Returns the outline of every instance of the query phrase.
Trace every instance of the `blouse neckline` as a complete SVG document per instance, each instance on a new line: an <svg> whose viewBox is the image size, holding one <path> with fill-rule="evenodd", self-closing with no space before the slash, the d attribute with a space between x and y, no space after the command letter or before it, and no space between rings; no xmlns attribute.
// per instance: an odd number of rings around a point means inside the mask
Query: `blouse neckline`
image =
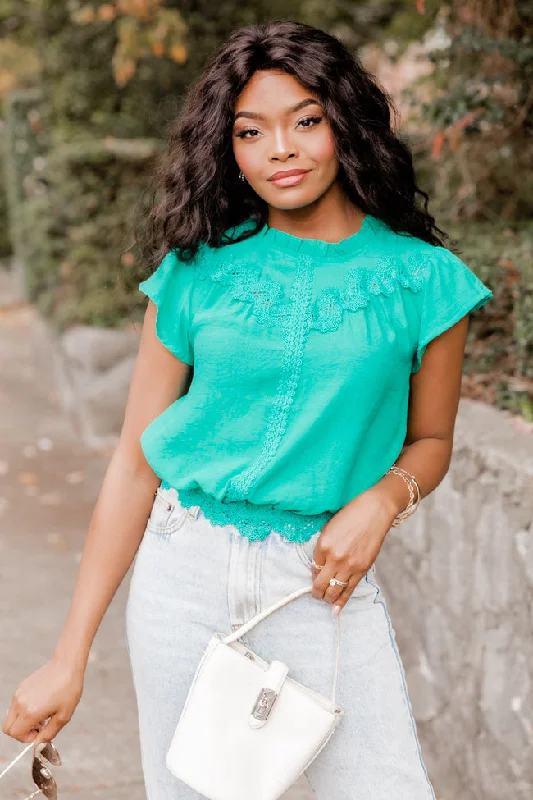
<svg viewBox="0 0 533 800"><path fill-rule="evenodd" d="M258 232L257 236L262 238L263 244L269 249L275 249L289 255L317 257L321 259L331 259L346 258L356 254L367 248L378 235L387 226L381 220L367 213L358 231L334 244L320 239L302 238L278 229L269 227L267 224Z"/></svg>

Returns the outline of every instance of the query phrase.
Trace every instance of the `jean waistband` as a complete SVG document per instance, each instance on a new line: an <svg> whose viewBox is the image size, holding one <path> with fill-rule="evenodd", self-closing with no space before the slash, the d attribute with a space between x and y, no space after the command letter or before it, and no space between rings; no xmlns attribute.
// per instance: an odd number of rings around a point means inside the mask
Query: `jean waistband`
<svg viewBox="0 0 533 800"><path fill-rule="evenodd" d="M252 540L261 540L274 531L287 540L297 542L308 541L315 533L319 532L325 523L332 517L333 513L328 511L318 514L302 514L296 511L281 509L274 505L251 503L247 500L225 503L215 498L200 488L190 489L176 489L163 480L160 489L174 489L181 505L187 508L198 506L209 521L216 525L233 525L239 533Z"/></svg>

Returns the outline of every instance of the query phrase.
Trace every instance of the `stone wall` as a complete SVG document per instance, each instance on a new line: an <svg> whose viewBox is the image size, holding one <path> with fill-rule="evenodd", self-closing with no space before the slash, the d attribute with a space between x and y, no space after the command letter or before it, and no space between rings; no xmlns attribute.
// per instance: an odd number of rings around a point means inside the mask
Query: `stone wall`
<svg viewBox="0 0 533 800"><path fill-rule="evenodd" d="M377 576L388 604L404 666L426 765L442 800L532 800L533 788L533 435L516 431L502 412L483 404L462 399L457 420L451 470L436 490L424 500L415 515L388 534L377 563Z"/></svg>
<svg viewBox="0 0 533 800"><path fill-rule="evenodd" d="M40 366L40 379L62 410L69 415L75 431L83 442L90 447L114 446L118 440L123 422L125 406L138 349L142 324L136 329L121 329L75 326L63 333L58 332L42 318L38 317L35 322L34 341L37 362Z"/></svg>

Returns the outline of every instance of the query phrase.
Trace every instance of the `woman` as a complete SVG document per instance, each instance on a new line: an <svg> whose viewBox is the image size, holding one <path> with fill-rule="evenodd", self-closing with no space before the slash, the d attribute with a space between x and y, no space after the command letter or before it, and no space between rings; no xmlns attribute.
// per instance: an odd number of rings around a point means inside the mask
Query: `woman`
<svg viewBox="0 0 533 800"><path fill-rule="evenodd" d="M376 581L374 563L388 531L413 511L413 485L426 497L441 482L450 464L469 312L487 302L492 293L444 243L432 216L416 205L417 196L428 198L416 185L410 152L391 129L391 104L384 92L338 40L319 30L291 21L239 29L210 61L188 97L158 173L159 196L150 213L146 249L156 270L140 287L150 297L121 434L94 511L69 615L52 659L18 687L3 730L23 742L51 740L69 720L79 700L90 646L107 607L137 552L127 608L127 637L138 704L143 766L148 800L175 800L199 796L165 768L165 756L195 670L213 631L229 631L309 580L313 591L278 610L246 635L246 642L266 659L280 659L290 666L292 677L326 695L331 690L337 633L330 614L342 612L343 631L337 699L345 714L332 739L305 772L319 800L424 800L435 797L422 759L401 662L387 610Z"/></svg>

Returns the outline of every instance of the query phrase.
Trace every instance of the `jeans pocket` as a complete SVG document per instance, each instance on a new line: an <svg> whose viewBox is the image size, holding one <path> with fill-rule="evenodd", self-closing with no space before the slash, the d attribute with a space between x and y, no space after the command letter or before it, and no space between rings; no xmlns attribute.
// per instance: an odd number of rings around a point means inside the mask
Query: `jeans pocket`
<svg viewBox="0 0 533 800"><path fill-rule="evenodd" d="M304 542L298 542L295 544L296 552L301 562L310 569L312 569L312 562L314 550L319 537L322 531L318 531L310 537L310 539Z"/></svg>
<svg viewBox="0 0 533 800"><path fill-rule="evenodd" d="M315 549L321 530L311 537L308 541L296 543L296 552L300 561L311 571L313 567L312 561ZM366 594L374 592L376 587L374 583L375 568L375 564L372 564L367 573L363 575L358 584L354 587L353 594Z"/></svg>
<svg viewBox="0 0 533 800"><path fill-rule="evenodd" d="M170 535L179 529L184 523L187 517L189 510L174 499L168 490L159 488L156 491L153 504L150 515L147 521L146 528L150 532L162 535Z"/></svg>

